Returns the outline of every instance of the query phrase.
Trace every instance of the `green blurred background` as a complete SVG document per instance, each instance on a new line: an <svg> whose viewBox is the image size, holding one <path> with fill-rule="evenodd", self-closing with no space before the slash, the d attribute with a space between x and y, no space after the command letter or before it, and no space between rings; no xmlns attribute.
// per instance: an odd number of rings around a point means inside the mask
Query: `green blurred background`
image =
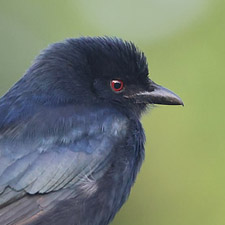
<svg viewBox="0 0 225 225"><path fill-rule="evenodd" d="M151 72L150 76L156 82L169 88L182 97L186 107L159 106L144 116L143 121L147 136L146 159L128 201L113 221L113 225L225 225L225 217L225 113L224 99L225 95L225 0L141 0L137 1L119 0L95 0L91 1L83 0L66 0L62 1L44 0L32 0L8 1L0 0L0 94L4 93L13 83L17 81L29 66L36 55L50 43L62 40L68 37L78 37L82 35L96 36L103 35L115 36L134 41L146 54Z"/></svg>

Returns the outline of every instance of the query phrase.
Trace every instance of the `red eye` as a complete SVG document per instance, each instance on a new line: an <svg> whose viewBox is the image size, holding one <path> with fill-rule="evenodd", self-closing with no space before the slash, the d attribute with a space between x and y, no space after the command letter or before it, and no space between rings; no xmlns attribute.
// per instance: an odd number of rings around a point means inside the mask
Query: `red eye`
<svg viewBox="0 0 225 225"><path fill-rule="evenodd" d="M112 90L116 92L120 92L123 88L124 86L123 81L119 80L112 80L110 84L111 84L111 86Z"/></svg>

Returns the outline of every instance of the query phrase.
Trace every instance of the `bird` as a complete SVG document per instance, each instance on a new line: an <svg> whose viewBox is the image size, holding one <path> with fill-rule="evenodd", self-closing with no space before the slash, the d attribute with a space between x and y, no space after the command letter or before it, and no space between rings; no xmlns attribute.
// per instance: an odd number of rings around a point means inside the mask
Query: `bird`
<svg viewBox="0 0 225 225"><path fill-rule="evenodd" d="M157 84L150 79L147 60L143 52L132 42L115 37L86 37L70 38L50 45L37 56L33 63L18 82L13 85L0 99L0 225L106 225L110 223L127 199L144 159L145 134L140 119L150 106L155 104L174 105L183 105L181 98L171 91Z"/></svg>

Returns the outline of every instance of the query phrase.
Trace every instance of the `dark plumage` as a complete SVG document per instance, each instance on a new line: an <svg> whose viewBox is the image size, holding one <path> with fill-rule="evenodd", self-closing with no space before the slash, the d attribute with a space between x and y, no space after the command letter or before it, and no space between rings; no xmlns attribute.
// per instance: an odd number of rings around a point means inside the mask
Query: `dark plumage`
<svg viewBox="0 0 225 225"><path fill-rule="evenodd" d="M168 90L157 85L148 78L148 69L145 56L131 42L125 42L120 39L103 37L105 38L86 38L70 39L51 45L38 56L34 63L25 74L0 100L0 225L12 224L53 225L107 225L114 217L117 212L126 200L129 194L144 157L144 148L145 136L139 119L148 104L183 104L180 98Z"/></svg>

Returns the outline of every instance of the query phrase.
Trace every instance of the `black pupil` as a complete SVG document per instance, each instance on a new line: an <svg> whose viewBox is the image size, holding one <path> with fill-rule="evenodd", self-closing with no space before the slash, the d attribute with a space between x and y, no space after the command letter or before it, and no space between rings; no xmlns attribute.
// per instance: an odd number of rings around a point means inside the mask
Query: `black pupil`
<svg viewBox="0 0 225 225"><path fill-rule="evenodd" d="M121 87L121 83L119 82L115 82L114 85L115 90L116 89L120 89Z"/></svg>

